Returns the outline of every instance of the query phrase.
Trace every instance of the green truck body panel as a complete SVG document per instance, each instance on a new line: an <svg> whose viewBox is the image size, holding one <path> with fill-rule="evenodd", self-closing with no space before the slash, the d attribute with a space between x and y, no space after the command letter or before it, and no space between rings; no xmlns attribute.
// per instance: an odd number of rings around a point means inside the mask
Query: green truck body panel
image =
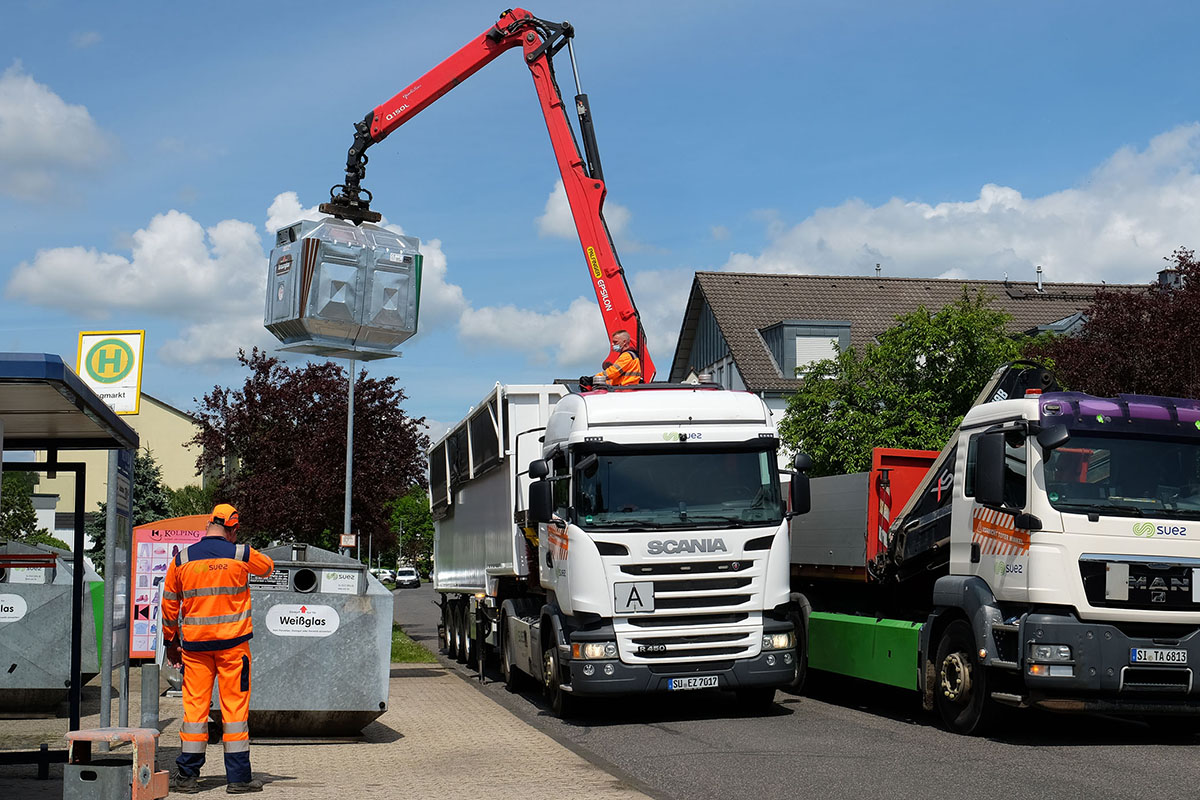
<svg viewBox="0 0 1200 800"><path fill-rule="evenodd" d="M812 611L808 621L808 662L810 668L824 670L911 690L918 690L918 658L921 623L899 620Z"/></svg>

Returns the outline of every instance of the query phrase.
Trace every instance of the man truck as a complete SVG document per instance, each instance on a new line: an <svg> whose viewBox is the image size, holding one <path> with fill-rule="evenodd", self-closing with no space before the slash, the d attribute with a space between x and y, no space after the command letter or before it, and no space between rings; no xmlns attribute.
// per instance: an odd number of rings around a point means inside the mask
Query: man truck
<svg viewBox="0 0 1200 800"><path fill-rule="evenodd" d="M1191 727L1200 717L1200 689L1192 679L1200 658L1200 401L1128 395L1108 399L1058 390L1051 374L1037 365L1024 362L999 368L942 452L876 449L870 472L817 478L796 477L794 494L811 498L811 511L792 520L792 555L801 682L808 669L824 670L915 690L952 730L966 735L983 732L1000 705L1123 715L1171 715Z"/></svg>
<svg viewBox="0 0 1200 800"><path fill-rule="evenodd" d="M777 467L777 441L768 408L759 397L706 384L662 384L583 391L563 385L500 385L430 450L429 469L435 532L433 583L443 598L443 624L450 654L465 663L496 652L506 684L515 691L530 676L541 684L555 713L568 714L576 698L715 688L734 691L750 707L769 707L776 689L791 683L795 672L795 638L789 613L789 541Z"/></svg>

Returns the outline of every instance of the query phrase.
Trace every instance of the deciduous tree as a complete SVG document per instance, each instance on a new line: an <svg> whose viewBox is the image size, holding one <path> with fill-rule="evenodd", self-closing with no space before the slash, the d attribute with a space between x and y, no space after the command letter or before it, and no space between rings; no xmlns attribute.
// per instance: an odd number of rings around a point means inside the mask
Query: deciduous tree
<svg viewBox="0 0 1200 800"><path fill-rule="evenodd" d="M399 539L399 558L416 566L422 574L428 574L432 567L434 529L430 511L428 494L422 486L414 485L406 493L389 504L391 527Z"/></svg>
<svg viewBox="0 0 1200 800"><path fill-rule="evenodd" d="M1005 331L1007 315L990 307L982 291L973 295L964 292L962 299L933 313L923 307L898 319L897 324L860 350L852 347L809 367L801 389L789 399L786 413L778 428L782 440L789 449L803 451L813 459L812 476L855 472L869 470L872 450L875 446L940 450L997 366L1020 357L1020 343Z"/></svg>
<svg viewBox="0 0 1200 800"><path fill-rule="evenodd" d="M238 507L243 529L257 545L275 540L303 542L334 550L343 525L347 399L347 370L329 361L291 367L255 348L249 355L239 352L239 362L251 372L239 390L217 386L199 402L200 431L193 441L202 450L196 466L202 474L221 474L213 499L231 503ZM357 373L355 387L352 528L363 536L373 535L374 548L384 551L396 542L385 505L414 484L425 483L423 455L428 442L422 420L408 417L400 405L406 396L394 377L372 379L362 370Z"/></svg>
<svg viewBox="0 0 1200 800"><path fill-rule="evenodd" d="M1032 357L1052 362L1057 376L1066 387L1100 396L1113 396L1119 393L1160 395L1193 398L1200 397L1200 348L1196 340L1197 325L1200 321L1200 265L1191 249L1178 248L1167 260L1176 273L1177 285L1150 285L1145 292L1100 291L1085 313L1085 320L1077 335L1055 337L1032 348Z"/></svg>

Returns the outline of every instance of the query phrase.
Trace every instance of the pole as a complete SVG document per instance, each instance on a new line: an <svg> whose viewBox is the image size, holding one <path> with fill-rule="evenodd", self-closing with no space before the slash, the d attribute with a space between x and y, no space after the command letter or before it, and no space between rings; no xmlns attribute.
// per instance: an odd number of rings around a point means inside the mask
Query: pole
<svg viewBox="0 0 1200 800"><path fill-rule="evenodd" d="M372 562L373 542L373 531L369 531L368 548L368 557L367 564L369 568Z"/></svg>
<svg viewBox="0 0 1200 800"><path fill-rule="evenodd" d="M81 676L82 646L81 639L82 635L84 548L84 520L85 506L84 497L86 486L86 471L83 464L75 465L75 483L72 598L73 603L69 698L69 731L76 731L80 730L82 685Z"/></svg>
<svg viewBox="0 0 1200 800"><path fill-rule="evenodd" d="M351 525L352 482L353 448L354 410L355 359L351 358L349 372L346 461L344 514L343 533L349 534L352 532ZM343 548L343 554L348 555L347 548ZM356 547L356 557L360 548Z"/></svg>
<svg viewBox="0 0 1200 800"><path fill-rule="evenodd" d="M111 727L111 715L113 659L113 638L115 594L119 571L116 567L117 505L116 495L118 450L108 450L106 539L105 544L105 574L101 653L101 684L100 727ZM107 752L107 743L101 742L99 752Z"/></svg>

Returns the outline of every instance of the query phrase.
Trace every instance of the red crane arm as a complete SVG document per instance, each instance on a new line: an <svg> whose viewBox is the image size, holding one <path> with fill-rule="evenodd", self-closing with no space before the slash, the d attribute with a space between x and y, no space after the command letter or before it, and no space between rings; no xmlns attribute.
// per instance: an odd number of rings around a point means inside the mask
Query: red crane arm
<svg viewBox="0 0 1200 800"><path fill-rule="evenodd" d="M371 195L359 184L365 174L366 148L380 141L508 49L521 46L535 86L589 272L609 337L619 330L627 330L642 361L643 381L650 382L656 371L646 347L644 331L602 212L606 192L586 95L575 97L587 157L580 153L554 73L552 58L574 35L570 23L550 23L518 8L503 13L497 23L367 115L356 127L357 135L348 155L346 184L334 187L343 191L321 206L321 211L354 221L378 221L379 215L369 209Z"/></svg>

